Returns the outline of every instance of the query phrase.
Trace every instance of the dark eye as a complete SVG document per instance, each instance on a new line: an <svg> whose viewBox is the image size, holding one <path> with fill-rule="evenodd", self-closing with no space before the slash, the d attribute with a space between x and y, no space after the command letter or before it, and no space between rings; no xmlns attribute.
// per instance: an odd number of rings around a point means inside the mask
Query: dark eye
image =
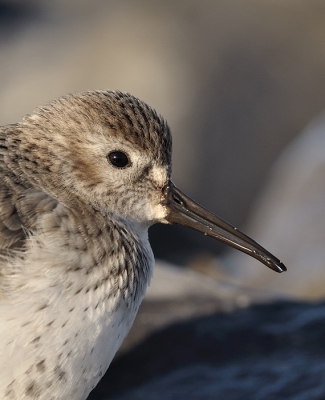
<svg viewBox="0 0 325 400"><path fill-rule="evenodd" d="M120 151L114 151L110 153L109 152L108 158L111 164L116 167L119 168L123 168L129 165L129 160L126 154Z"/></svg>

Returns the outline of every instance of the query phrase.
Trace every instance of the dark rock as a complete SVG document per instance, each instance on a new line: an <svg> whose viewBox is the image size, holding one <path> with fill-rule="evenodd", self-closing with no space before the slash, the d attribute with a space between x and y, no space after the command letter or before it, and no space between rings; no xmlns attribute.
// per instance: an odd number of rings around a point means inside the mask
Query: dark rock
<svg viewBox="0 0 325 400"><path fill-rule="evenodd" d="M296 399L305 400L325 398L325 350L323 343L325 332L325 303L313 304L284 302L267 305L259 305L232 313L213 315L174 325L152 335L141 344L128 353L115 360L104 378L88 399L107 399L122 400L153 399L157 400L202 399Z"/></svg>

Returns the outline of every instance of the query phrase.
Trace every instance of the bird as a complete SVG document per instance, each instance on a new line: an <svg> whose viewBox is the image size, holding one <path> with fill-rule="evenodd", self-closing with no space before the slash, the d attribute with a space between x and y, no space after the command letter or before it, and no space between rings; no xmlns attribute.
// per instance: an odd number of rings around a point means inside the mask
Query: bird
<svg viewBox="0 0 325 400"><path fill-rule="evenodd" d="M153 273L154 257L148 239L148 228L155 223L180 224L188 226L249 254L277 272L285 271L286 267L275 257L243 233L197 204L176 187L171 178L172 137L170 129L165 119L146 103L128 93L110 90L96 90L61 97L27 115L18 123L0 127L0 398L4 400L21 399L60 399L83 400L97 384L107 369L133 322Z"/></svg>

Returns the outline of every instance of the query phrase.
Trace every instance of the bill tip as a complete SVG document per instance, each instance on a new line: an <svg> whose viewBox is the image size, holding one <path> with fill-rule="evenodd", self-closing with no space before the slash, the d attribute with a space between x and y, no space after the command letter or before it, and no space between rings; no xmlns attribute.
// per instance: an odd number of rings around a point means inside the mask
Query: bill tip
<svg viewBox="0 0 325 400"><path fill-rule="evenodd" d="M281 262L279 262L276 266L276 272L280 273L288 271L287 270L287 269L285 265Z"/></svg>

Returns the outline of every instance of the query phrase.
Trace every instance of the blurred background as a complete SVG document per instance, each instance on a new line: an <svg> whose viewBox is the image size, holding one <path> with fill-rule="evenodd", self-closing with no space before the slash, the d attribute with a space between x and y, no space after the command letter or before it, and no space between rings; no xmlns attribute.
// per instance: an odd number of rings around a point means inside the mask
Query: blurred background
<svg viewBox="0 0 325 400"><path fill-rule="evenodd" d="M325 107L325 2L321 0L217 0L105 0L1 0L0 8L0 125L15 123L38 106L67 93L96 89L117 89L129 92L150 104L168 120L173 133L173 181L185 192L196 201L250 235L287 264L289 273L278 275L244 255L227 250L211 239L182 227L155 226L150 229L150 239L158 262L154 279L133 330L125 345L127 350L153 330L182 319L245 307L252 303L278 298L313 300L324 298L325 290L325 220L324 206L325 202L325 117L321 115Z"/></svg>

